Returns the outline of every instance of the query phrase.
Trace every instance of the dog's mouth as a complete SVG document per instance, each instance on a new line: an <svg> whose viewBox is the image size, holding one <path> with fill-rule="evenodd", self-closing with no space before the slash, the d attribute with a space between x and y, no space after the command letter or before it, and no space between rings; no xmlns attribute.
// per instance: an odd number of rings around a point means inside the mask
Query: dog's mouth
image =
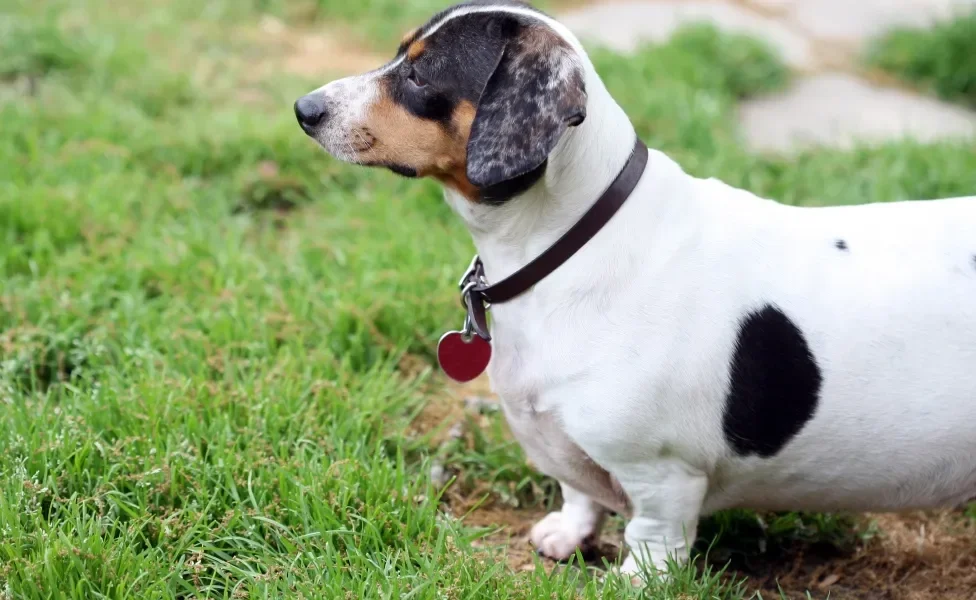
<svg viewBox="0 0 976 600"><path fill-rule="evenodd" d="M330 135L319 130L308 134L319 143L322 148L336 159L355 165L366 167L383 168L403 177L410 178L416 178L420 176L420 172L416 169L409 166L398 164L378 155L374 150L381 146L380 141L367 126L358 126L347 130L344 135L337 132Z"/></svg>
<svg viewBox="0 0 976 600"><path fill-rule="evenodd" d="M371 161L370 154L378 144L378 138L365 127L359 127L348 129L344 132L329 128L315 127L307 127L303 125L301 129L323 149L334 158L341 161L357 165L368 165Z"/></svg>

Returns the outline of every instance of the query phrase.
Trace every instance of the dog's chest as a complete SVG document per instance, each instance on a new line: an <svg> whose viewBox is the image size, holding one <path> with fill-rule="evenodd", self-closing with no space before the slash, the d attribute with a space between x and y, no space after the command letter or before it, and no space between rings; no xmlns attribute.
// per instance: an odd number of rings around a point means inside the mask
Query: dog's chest
<svg viewBox="0 0 976 600"><path fill-rule="evenodd" d="M534 413L537 409L538 397L545 380L545 358L537 342L532 341L533 335L545 335L530 324L527 328L495 325L492 331L492 357L488 372L493 389L505 403L519 412Z"/></svg>
<svg viewBox="0 0 976 600"><path fill-rule="evenodd" d="M539 344L522 330L510 336L500 335L495 330L497 346L489 372L493 388L501 399L504 413L510 429L529 459L537 469L582 492L612 510L624 513L629 501L607 471L596 462L569 433L567 426L573 417L565 411L576 404L578 391L573 391L570 386L558 383L566 373L551 361L552 353L547 343Z"/></svg>

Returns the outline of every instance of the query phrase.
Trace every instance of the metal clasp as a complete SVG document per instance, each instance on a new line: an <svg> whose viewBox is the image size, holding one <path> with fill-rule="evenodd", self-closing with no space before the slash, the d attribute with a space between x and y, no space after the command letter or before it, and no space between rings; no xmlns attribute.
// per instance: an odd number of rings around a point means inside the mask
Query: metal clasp
<svg viewBox="0 0 976 600"><path fill-rule="evenodd" d="M475 314L474 301L480 302L486 312L491 306L479 293L476 301L471 293L479 287L487 287L487 282L483 270L483 266L478 255L475 255L468 268L459 282L460 296L460 302L466 313L465 319L461 334L465 341L470 341L475 334L481 335L475 329Z"/></svg>
<svg viewBox="0 0 976 600"><path fill-rule="evenodd" d="M473 258L469 266L460 280L458 284L459 289L463 290L470 280L478 280L477 272L481 263L480 256L476 254Z"/></svg>
<svg viewBox="0 0 976 600"><path fill-rule="evenodd" d="M459 281L458 286L460 290L460 300L463 307L469 309L468 303L470 292L478 286L487 287L488 283L484 275L483 268L479 255L475 255L465 273ZM486 310L490 308L490 304L485 301L485 306Z"/></svg>

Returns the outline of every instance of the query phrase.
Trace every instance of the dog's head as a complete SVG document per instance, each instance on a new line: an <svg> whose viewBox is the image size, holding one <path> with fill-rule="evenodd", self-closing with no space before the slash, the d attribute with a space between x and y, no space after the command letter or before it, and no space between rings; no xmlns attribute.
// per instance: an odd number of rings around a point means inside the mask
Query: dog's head
<svg viewBox="0 0 976 600"><path fill-rule="evenodd" d="M393 61L376 71L335 81L299 99L294 106L301 128L337 158L358 164L386 167L399 174L411 177L433 176L475 202L499 202L523 192L542 176L549 156L567 128L580 124L586 116L585 72L579 48L566 31L548 17L520 2L469 2L449 8L403 38Z"/></svg>

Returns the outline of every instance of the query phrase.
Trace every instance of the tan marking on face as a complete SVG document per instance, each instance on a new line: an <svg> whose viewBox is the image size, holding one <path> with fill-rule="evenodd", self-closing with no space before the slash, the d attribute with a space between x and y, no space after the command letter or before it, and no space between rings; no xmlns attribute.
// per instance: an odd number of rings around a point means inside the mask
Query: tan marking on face
<svg viewBox="0 0 976 600"><path fill-rule="evenodd" d="M430 176L461 193L472 201L477 201L478 191L466 177L467 144L476 110L473 104L464 100L457 107L449 125L417 117L391 99L384 90L379 100L368 111L364 125L369 134L370 145L359 154L359 158L368 163L400 165L417 171L418 176Z"/></svg>
<svg viewBox="0 0 976 600"><path fill-rule="evenodd" d="M452 118L452 125L460 146L452 160L444 164L440 174L434 175L438 180L458 191L471 200L476 201L478 197L478 189L468 180L466 172L467 162L467 144L476 113L476 107L468 101L462 101L457 107Z"/></svg>
<svg viewBox="0 0 976 600"><path fill-rule="evenodd" d="M401 45L406 45L410 43L415 40L420 31L420 28L415 28L410 31L403 36L401 40Z"/></svg>
<svg viewBox="0 0 976 600"><path fill-rule="evenodd" d="M412 42L408 48L407 53L407 58L412 61L416 60L423 54L426 49L426 41L422 39Z"/></svg>

